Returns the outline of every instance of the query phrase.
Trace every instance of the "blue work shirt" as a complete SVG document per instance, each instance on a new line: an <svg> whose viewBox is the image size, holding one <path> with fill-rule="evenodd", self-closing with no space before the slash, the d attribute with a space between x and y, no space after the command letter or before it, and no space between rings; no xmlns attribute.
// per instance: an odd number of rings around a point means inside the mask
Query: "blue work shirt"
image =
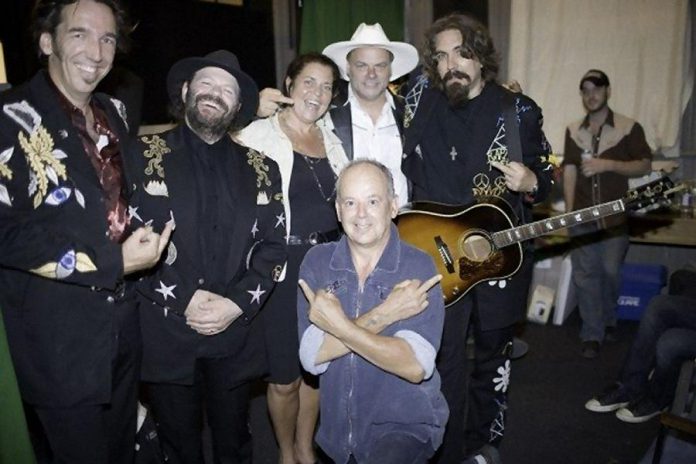
<svg viewBox="0 0 696 464"><path fill-rule="evenodd" d="M417 315L389 326L380 335L402 337L412 348L425 373L424 381L415 384L383 370L353 352L326 363L315 365L316 356L324 340L324 332L308 320L308 302L300 289L298 293L298 327L300 339L300 359L306 371L321 376L321 393L320 397L321 419L316 441L337 464L346 463L352 454L359 463L369 454L374 440L388 433L397 432L411 435L424 443L429 441L436 450L441 443L449 411L440 389L440 377L435 368L435 358L440 345L444 318L444 301L439 283L428 292L428 308ZM395 285L407 279L427 280L437 273L431 258L423 252L401 241L395 226L391 225L389 241L376 267L365 281L362 292L345 235L340 241L316 246L307 253L300 269L300 277L315 291L322 289L333 292L339 300L346 315L353 320L380 304L387 298Z"/></svg>

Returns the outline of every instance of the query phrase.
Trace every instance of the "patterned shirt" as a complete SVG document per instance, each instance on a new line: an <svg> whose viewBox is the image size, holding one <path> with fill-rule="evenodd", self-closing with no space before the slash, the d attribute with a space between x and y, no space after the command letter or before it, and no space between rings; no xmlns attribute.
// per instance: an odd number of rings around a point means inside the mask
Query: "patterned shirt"
<svg viewBox="0 0 696 464"><path fill-rule="evenodd" d="M109 230L109 237L113 242L120 243L125 239L125 233L129 223L129 218L127 212L127 201L125 197L123 175L123 166L118 138L110 127L106 114L93 98L89 104L94 117L94 125L93 129L99 137L96 144L87 130L85 115L62 94L50 79L51 86L56 92L61 106L67 114L78 133L82 142L84 150L95 170L103 191L103 196Z"/></svg>

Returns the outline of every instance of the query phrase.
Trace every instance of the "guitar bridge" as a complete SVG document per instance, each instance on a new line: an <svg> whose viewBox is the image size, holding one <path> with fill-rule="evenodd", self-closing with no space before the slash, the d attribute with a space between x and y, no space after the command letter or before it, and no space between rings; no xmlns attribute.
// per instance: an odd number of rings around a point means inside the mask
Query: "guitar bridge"
<svg viewBox="0 0 696 464"><path fill-rule="evenodd" d="M441 236L435 236L434 239L438 252L447 270L450 274L455 272L452 255L446 243L442 240Z"/></svg>

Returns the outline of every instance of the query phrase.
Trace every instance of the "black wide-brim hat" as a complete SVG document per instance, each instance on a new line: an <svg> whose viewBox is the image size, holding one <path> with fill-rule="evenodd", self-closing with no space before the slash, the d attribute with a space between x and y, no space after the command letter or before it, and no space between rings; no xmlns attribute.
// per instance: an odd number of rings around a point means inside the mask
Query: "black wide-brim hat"
<svg viewBox="0 0 696 464"><path fill-rule="evenodd" d="M171 68L167 77L167 88L170 99L176 106L181 100L181 90L183 83L189 81L198 70L207 67L215 67L223 69L235 77L240 88L240 97L241 107L236 119L244 125L251 120L256 113L259 102L259 92L255 81L247 74L241 70L238 59L235 54L226 50L218 50L201 57L193 57L185 58L175 63Z"/></svg>

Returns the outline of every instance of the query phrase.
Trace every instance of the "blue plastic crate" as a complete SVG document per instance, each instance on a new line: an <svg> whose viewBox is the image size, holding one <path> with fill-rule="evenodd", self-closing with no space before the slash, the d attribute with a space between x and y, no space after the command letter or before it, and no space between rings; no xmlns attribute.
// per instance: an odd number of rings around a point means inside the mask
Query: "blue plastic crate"
<svg viewBox="0 0 696 464"><path fill-rule="evenodd" d="M662 288L665 286L667 278L667 270L665 266L660 265L644 264L624 263L621 270L621 285L617 305L617 318L621 319L636 320L640 320L643 312L652 298L661 293Z"/></svg>

